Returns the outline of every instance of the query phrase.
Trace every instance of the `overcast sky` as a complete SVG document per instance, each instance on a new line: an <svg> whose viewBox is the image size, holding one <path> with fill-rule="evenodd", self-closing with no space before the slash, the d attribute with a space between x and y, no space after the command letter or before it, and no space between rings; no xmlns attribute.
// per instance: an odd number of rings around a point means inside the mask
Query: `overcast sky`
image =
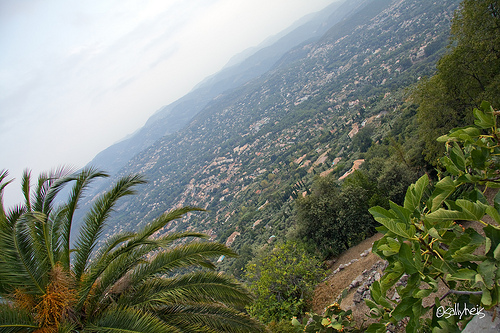
<svg viewBox="0 0 500 333"><path fill-rule="evenodd" d="M334 0L91 0L87 1L59 0L0 0L0 169L8 169L12 178L20 179L23 169L30 168L36 174L63 165L81 167L88 163L97 153L141 127L155 111L183 96L204 78L220 70L232 56L250 47L256 46L268 37L280 32L305 15L322 9ZM21 200L17 183L6 192L5 203L9 206Z"/></svg>

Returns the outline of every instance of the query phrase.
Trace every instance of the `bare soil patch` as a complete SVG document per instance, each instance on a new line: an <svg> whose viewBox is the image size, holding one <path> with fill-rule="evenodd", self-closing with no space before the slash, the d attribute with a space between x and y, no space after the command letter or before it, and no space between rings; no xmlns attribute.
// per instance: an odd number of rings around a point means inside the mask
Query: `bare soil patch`
<svg viewBox="0 0 500 333"><path fill-rule="evenodd" d="M361 258L360 254L372 247L373 243L384 235L378 233L373 236L364 240L359 244L351 248L342 254L337 258L335 264L330 268L330 273L337 269L341 264L346 265L354 259L358 259L358 260L336 274L329 276L327 280L321 283L316 287L314 295L312 308L315 313L322 313L325 307L333 303L339 294L346 288L348 288L351 282L366 269L368 269L374 265L380 258L376 255L370 252L367 256ZM341 305L343 306L349 302L347 298Z"/></svg>

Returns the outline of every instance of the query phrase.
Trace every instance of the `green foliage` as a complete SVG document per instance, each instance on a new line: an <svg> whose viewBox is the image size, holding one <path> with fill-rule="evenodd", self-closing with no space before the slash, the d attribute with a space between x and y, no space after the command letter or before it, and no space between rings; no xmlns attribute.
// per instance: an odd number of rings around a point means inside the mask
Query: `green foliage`
<svg viewBox="0 0 500 333"><path fill-rule="evenodd" d="M359 150L361 152L366 152L372 144L372 140L371 136L373 135L374 129L372 126L364 126L353 138L352 143L355 150Z"/></svg>
<svg viewBox="0 0 500 333"><path fill-rule="evenodd" d="M399 163L393 158L386 159L376 158L379 160L374 162L380 164L375 166L372 160L372 167L369 171L369 175L376 179L380 196L402 205L407 187L417 179L418 179L418 173L413 169L403 163ZM378 205L387 206L387 201L383 203L376 203L369 206Z"/></svg>
<svg viewBox="0 0 500 333"><path fill-rule="evenodd" d="M108 218L121 198L133 194L136 186L145 183L140 175L123 177L111 189L95 200L92 207L85 215L75 243L75 248L70 248L70 238L75 212L85 190L93 180L107 175L91 168L72 175L62 170L48 174L42 174L32 192L30 172L23 175L22 185L25 203L6 212L0 201L0 328L1 332L94 332L98 331L131 332L249 332L262 331L262 326L240 311L253 300L247 290L231 278L214 272L215 266L210 260L221 255L235 256L234 252L221 244L206 242L189 242L191 238L205 239L208 235L192 232L157 234L171 221L182 218L186 213L201 210L193 207L184 207L165 213L136 232L120 232L108 238L101 237ZM56 206L56 197L67 183L75 183L66 202ZM0 173L0 200L7 183L7 172ZM192 272L189 268L209 268Z"/></svg>
<svg viewBox="0 0 500 333"><path fill-rule="evenodd" d="M464 302L488 309L500 303L500 204L500 194L496 195L493 206L488 203L479 187L484 189L500 187L498 172L500 168L500 132L497 127L498 112L494 111L488 103L483 103L481 109L474 109L475 125L452 130L448 135L440 137L439 141L447 143L447 154L441 160L449 175L442 175L440 180L432 186L426 174L408 188L403 206L391 202L389 210L379 207L370 208L370 212L382 226L378 229L386 235L373 245L373 251L389 263L382 279L371 286L371 300L366 301L372 316L380 320L379 324L370 326L370 332L385 332L386 323L396 323L406 317L410 318L406 328L407 333L417 331L422 325L420 319L428 310L433 310L432 324L443 329L457 326L457 321L446 321L435 313L441 301L450 294L461 294ZM449 290L442 299L436 299L433 306L424 306L422 301L438 289L438 281L443 281ZM396 288L402 301L393 301L386 295L404 273L409 274L408 285ZM455 221L472 221L483 225L484 237L472 228L465 229ZM497 224L490 224L483 221L485 215L489 215ZM459 190L466 185L473 186L472 190L464 192Z"/></svg>
<svg viewBox="0 0 500 333"><path fill-rule="evenodd" d="M420 125L419 134L425 143L425 152L427 160L435 164L437 159L443 152L442 146L437 144L435 139L455 127L462 126L470 122L470 107L478 107L482 100L489 100L495 108L500 107L500 21L499 6L497 0L464 0L459 11L457 11L451 29L451 51L441 58L437 65L437 74L428 80L424 81L414 95L415 99L420 105L418 111Z"/></svg>
<svg viewBox="0 0 500 333"><path fill-rule="evenodd" d="M255 302L247 308L249 313L265 323L273 321L278 322L283 319L289 319L293 316L299 316L307 311L314 286L324 274L318 260L308 255L303 246L294 242L289 242L277 245L269 251L264 251L254 260L249 262L246 267L246 279L251 282L250 289L256 296Z"/></svg>
<svg viewBox="0 0 500 333"><path fill-rule="evenodd" d="M348 248L349 244L347 234L348 230L339 219L338 212L338 206L339 188L333 178L328 177L326 178L321 178L315 182L311 195L296 200L296 220L297 228L295 237L306 242L310 243L324 256L328 256L333 254L337 254Z"/></svg>
<svg viewBox="0 0 500 333"><path fill-rule="evenodd" d="M267 326L268 331L271 333L298 333L303 332L303 330L293 325L291 321L287 319L284 319L278 322L274 321L270 322Z"/></svg>
<svg viewBox="0 0 500 333"><path fill-rule="evenodd" d="M483 102L480 109L474 109L475 125L463 128L456 129L448 134L438 138L438 142L446 142L446 146L447 156L441 158L441 164L445 166L447 171L461 182L477 184L495 188L500 187L500 179L498 166L500 163L500 152L497 119L498 112L495 112L489 103ZM482 134L483 130L489 130L489 134Z"/></svg>
<svg viewBox="0 0 500 333"><path fill-rule="evenodd" d="M318 178L313 185L312 193L296 200L296 208L295 215L297 228L294 237L308 244L324 257L337 255L374 233L375 222L368 212L371 202L378 202L380 198L376 184L368 179L364 173L357 171L340 186L333 177Z"/></svg>
<svg viewBox="0 0 500 333"><path fill-rule="evenodd" d="M302 332L313 333L325 333L348 332L360 331L354 327L354 323L352 321L352 310L342 310L339 303L335 302L327 307L323 315L318 315L314 313L307 313L309 318L304 318L302 325L296 318L292 318L292 324ZM344 290L343 297L347 294L347 290ZM338 301L341 302L342 298Z"/></svg>

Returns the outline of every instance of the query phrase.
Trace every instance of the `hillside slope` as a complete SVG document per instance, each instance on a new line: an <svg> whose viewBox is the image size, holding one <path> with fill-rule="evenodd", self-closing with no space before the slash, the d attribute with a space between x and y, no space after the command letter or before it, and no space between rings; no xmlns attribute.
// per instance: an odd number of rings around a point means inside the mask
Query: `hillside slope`
<svg viewBox="0 0 500 333"><path fill-rule="evenodd" d="M435 62L444 51L451 17L459 1L364 0L356 10L332 28L318 41L305 44L283 56L276 68L238 88L224 92L209 102L183 130L163 137L131 159L117 176L138 172L146 175L150 183L139 189L139 196L124 200L106 234L131 227L179 205L194 205L209 209L208 213L192 215L186 220L176 222L169 226L170 230L194 229L208 233L223 242L234 232L240 233L232 246L237 249L246 244L257 246L273 236L283 237L294 221L290 219L294 195L308 187L316 173L329 172L339 177L349 170L359 154L352 146L352 139L367 123L377 129L372 136L373 142L390 127L404 101L402 90L423 76L433 74Z"/></svg>

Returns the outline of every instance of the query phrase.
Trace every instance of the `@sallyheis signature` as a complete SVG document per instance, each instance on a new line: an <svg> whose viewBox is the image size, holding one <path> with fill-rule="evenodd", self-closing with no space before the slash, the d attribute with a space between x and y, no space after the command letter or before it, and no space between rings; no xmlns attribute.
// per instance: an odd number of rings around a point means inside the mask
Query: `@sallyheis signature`
<svg viewBox="0 0 500 333"><path fill-rule="evenodd" d="M464 316L477 316L481 319L485 317L485 313L483 312L484 308L477 306L469 308L468 309L467 304L463 303L463 308L461 308L459 302L452 307L448 307L440 306L436 309L436 316L439 318L443 317L445 318L449 318L452 316L458 316L460 320Z"/></svg>

